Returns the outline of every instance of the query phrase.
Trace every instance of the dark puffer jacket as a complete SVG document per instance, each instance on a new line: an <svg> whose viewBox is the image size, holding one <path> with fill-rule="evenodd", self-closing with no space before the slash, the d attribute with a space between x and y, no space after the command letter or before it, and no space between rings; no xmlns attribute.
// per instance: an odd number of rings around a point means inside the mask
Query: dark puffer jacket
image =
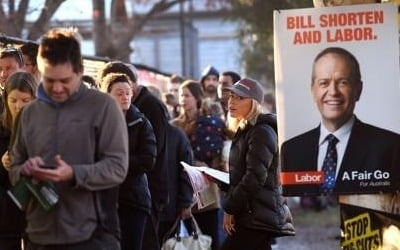
<svg viewBox="0 0 400 250"><path fill-rule="evenodd" d="M119 203L124 205L131 206L144 211L150 213L151 203L151 197L146 173L152 170L153 167L156 160L156 139L151 125L147 118L132 104L126 114L126 120L128 129L129 141L129 164L128 175L120 187L119 192Z"/></svg>
<svg viewBox="0 0 400 250"><path fill-rule="evenodd" d="M22 237L22 233L24 229L25 225L25 216L23 212L17 207L11 199L6 192L11 186L9 179L7 171L0 160L0 242L2 238L18 237ZM10 132L2 126L0 124L0 158L8 149L10 138ZM2 249L1 243L0 245L0 249Z"/></svg>
<svg viewBox="0 0 400 250"><path fill-rule="evenodd" d="M239 129L232 142L229 161L230 169L230 183L228 192L225 199L224 210L229 214L233 214L237 224L247 228L258 229L268 231L272 236L277 237L295 234L291 215L285 199L281 196L281 185L279 179L280 170L278 164L278 149L276 127L276 116L271 114L260 114L255 125L247 124L243 129Z"/></svg>

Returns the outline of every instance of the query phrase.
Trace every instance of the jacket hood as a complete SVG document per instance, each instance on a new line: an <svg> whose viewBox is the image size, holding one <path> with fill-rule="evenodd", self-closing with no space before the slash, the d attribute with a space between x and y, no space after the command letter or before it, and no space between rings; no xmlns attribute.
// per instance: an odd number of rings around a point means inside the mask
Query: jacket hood
<svg viewBox="0 0 400 250"><path fill-rule="evenodd" d="M64 104L62 103L58 103L53 101L47 94L44 90L43 84L41 84L38 86L37 95L37 99L49 104L55 107L59 107L57 106ZM86 89L87 91L88 89L85 84L83 84L81 83L76 92L71 95L64 103L72 101L78 99Z"/></svg>
<svg viewBox="0 0 400 250"><path fill-rule="evenodd" d="M277 124L277 119L276 114L270 113L266 114L261 114L257 117L257 121L256 124L266 124L272 127L276 133L278 133Z"/></svg>
<svg viewBox="0 0 400 250"><path fill-rule="evenodd" d="M217 76L217 78L219 77L219 73L217 69L214 67L210 65L208 66L202 71L202 74L201 81L199 82L203 83L203 82L208 75L213 75Z"/></svg>

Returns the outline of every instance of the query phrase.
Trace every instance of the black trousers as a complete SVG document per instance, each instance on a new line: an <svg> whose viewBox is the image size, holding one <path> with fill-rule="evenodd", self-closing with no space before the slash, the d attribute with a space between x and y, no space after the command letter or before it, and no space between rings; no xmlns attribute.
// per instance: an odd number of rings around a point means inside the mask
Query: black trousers
<svg viewBox="0 0 400 250"><path fill-rule="evenodd" d="M4 238L0 237L0 250L21 250L21 238L19 237L14 237Z"/></svg>
<svg viewBox="0 0 400 250"><path fill-rule="evenodd" d="M238 225L235 226L236 231L231 235L226 238L220 250L244 250L242 249L251 250L271 250L271 241L273 237L267 232L265 231L245 228Z"/></svg>
<svg viewBox="0 0 400 250"><path fill-rule="evenodd" d="M145 250L160 250L160 241L158 235L159 221L160 213L161 212L153 208L152 206L151 213L149 216L145 225L144 235L143 240L142 249Z"/></svg>
<svg viewBox="0 0 400 250"><path fill-rule="evenodd" d="M144 235L144 231L148 215L145 211L129 206L120 203L118 210L120 222L121 230L121 250L142 250L142 244Z"/></svg>
<svg viewBox="0 0 400 250"><path fill-rule="evenodd" d="M91 238L85 241L77 243L70 244L54 245L42 245L34 243L28 240L26 250L78 250L76 249L83 250L120 250L120 243L118 239L114 236L101 230L96 230L93 234Z"/></svg>
<svg viewBox="0 0 400 250"><path fill-rule="evenodd" d="M219 236L218 229L223 226L219 223L218 217L218 213L219 209L212 209L214 210L204 211L206 212L193 213L193 215L197 222L203 234L204 234L208 235L212 237L212 250L216 250L219 249Z"/></svg>

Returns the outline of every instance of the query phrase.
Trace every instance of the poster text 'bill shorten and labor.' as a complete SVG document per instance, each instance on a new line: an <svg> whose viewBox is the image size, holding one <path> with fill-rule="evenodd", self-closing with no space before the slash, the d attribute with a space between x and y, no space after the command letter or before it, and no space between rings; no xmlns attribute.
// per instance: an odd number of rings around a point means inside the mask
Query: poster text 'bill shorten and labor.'
<svg viewBox="0 0 400 250"><path fill-rule="evenodd" d="M293 31L293 36L292 40L294 45L323 43L342 42L350 42L368 40L374 40L379 39L374 30L377 26L383 24L385 20L385 16L383 10L377 10L375 11L363 11L357 12L337 13L321 14L317 16L307 15L288 16L286 19L286 27L288 31Z"/></svg>

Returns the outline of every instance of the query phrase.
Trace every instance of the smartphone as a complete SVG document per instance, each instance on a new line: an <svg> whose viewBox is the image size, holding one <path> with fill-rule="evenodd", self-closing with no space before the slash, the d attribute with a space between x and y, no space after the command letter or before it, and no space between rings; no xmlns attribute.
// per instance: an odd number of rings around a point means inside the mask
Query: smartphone
<svg viewBox="0 0 400 250"><path fill-rule="evenodd" d="M53 165L41 165L38 167L45 169L54 169L57 168Z"/></svg>

